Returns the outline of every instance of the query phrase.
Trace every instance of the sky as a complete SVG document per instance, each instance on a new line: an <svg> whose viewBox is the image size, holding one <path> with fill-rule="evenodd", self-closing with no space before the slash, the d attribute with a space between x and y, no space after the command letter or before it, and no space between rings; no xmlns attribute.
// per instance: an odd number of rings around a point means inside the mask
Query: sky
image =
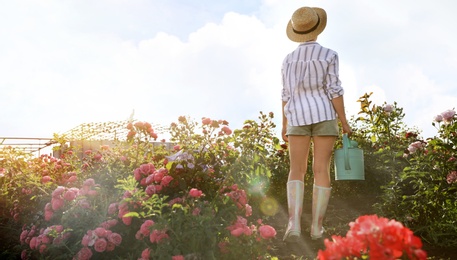
<svg viewBox="0 0 457 260"><path fill-rule="evenodd" d="M240 128L247 119L257 119L261 112L273 112L278 129L281 124L281 60L298 46L286 37L285 28L293 12L301 6L318 6L327 10L328 20L326 30L319 36L318 43L339 53L340 77L345 93L346 112L348 117L356 116L359 110L358 97L373 91L372 101L377 105L397 103L405 112L405 122L409 128L417 127L425 138L434 136L437 130L431 125L434 116L457 105L457 95L455 78L457 66L456 1L394 0L373 1L359 0L336 1L260 0L203 0L195 1L173 0L20 0L14 1L0 0L0 137L52 137L54 133L63 133L83 123L127 120L132 114L135 119L166 127L180 116L187 116L199 122L202 117L227 120L232 128Z"/></svg>

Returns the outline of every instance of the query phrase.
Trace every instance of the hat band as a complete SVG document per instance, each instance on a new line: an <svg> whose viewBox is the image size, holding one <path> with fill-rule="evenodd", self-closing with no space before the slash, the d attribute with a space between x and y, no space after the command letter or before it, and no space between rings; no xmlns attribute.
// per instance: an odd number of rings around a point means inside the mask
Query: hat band
<svg viewBox="0 0 457 260"><path fill-rule="evenodd" d="M293 25L292 28L293 32L297 34L306 34L311 32L315 30L319 26L320 22L320 18L318 15L318 19L316 24L312 28L305 31L298 31L293 28Z"/></svg>

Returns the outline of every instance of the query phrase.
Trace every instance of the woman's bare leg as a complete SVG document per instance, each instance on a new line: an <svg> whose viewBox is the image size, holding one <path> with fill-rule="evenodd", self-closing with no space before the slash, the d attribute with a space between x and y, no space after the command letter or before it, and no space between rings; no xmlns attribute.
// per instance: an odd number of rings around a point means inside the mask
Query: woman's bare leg
<svg viewBox="0 0 457 260"><path fill-rule="evenodd" d="M313 136L313 162L314 184L322 187L330 187L330 163L333 150L336 139L336 136Z"/></svg>
<svg viewBox="0 0 457 260"><path fill-rule="evenodd" d="M298 136L290 135L289 137L288 135L289 143L290 169L289 174L288 181L297 180L304 181L304 177L306 173L308 164L308 159L311 140L311 136Z"/></svg>

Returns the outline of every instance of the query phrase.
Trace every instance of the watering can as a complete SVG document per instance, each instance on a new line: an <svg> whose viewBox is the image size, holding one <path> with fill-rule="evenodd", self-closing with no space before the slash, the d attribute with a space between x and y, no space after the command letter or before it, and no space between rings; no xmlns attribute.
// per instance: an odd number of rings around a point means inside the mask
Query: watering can
<svg viewBox="0 0 457 260"><path fill-rule="evenodd" d="M335 174L335 180L365 180L364 165L364 158L362 149L358 148L358 144L356 141L350 140L347 134L343 134L343 148L335 150L334 156Z"/></svg>

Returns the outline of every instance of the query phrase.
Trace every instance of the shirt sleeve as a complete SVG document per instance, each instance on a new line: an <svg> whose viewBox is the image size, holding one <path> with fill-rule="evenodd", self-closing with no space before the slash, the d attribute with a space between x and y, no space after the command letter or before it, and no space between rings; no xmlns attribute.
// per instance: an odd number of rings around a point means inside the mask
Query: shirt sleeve
<svg viewBox="0 0 457 260"><path fill-rule="evenodd" d="M281 95L282 101L286 102L289 101L290 97L290 93L288 88L286 86L284 71L284 64L281 70L282 82L282 91Z"/></svg>
<svg viewBox="0 0 457 260"><path fill-rule="evenodd" d="M332 58L329 64L327 76L326 74L326 91L329 98L329 99L333 99L337 97L341 96L344 94L344 90L341 85L341 81L339 79L339 62L338 55L336 52L335 54Z"/></svg>

